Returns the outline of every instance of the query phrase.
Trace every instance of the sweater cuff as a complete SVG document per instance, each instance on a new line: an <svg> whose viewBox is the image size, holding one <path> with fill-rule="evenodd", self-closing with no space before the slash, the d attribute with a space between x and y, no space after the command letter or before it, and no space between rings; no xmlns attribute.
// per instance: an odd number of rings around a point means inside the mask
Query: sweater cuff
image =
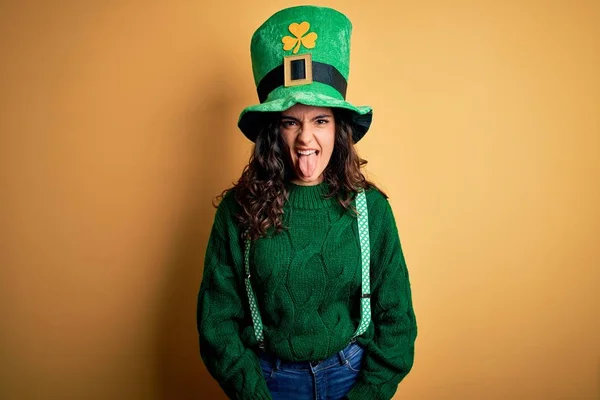
<svg viewBox="0 0 600 400"><path fill-rule="evenodd" d="M251 379L245 380L249 377L244 377L245 374L238 374L229 384L234 391L229 397L240 400L272 400L272 396L260 371L261 370L257 370L257 375L256 379ZM252 383L248 382L252 380Z"/></svg>

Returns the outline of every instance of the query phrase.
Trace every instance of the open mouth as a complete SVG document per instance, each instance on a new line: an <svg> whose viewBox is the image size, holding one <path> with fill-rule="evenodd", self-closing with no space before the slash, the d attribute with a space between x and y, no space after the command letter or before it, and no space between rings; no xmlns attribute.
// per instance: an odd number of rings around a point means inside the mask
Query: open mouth
<svg viewBox="0 0 600 400"><path fill-rule="evenodd" d="M314 154L318 155L319 153L319 151L317 150L300 150L298 151L297 152L298 156L306 156Z"/></svg>

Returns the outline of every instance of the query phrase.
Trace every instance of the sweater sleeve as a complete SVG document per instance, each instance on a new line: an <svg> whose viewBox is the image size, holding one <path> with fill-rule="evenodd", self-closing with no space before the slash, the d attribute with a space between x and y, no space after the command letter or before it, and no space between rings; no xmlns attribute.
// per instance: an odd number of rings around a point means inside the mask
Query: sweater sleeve
<svg viewBox="0 0 600 400"><path fill-rule="evenodd" d="M231 214L224 199L218 207L206 252L203 276L198 297L197 312L197 321L201 356L209 372L218 382L230 399L250 399L269 400L271 396L262 374L258 358L252 349L246 347L241 338L242 327L247 323L247 306L244 302L245 290L243 284L241 249L233 254L233 240L238 241Z"/></svg>
<svg viewBox="0 0 600 400"><path fill-rule="evenodd" d="M371 294L372 322L365 336L358 339L366 348L363 367L357 381L347 397L351 400L388 400L392 398L400 382L411 370L414 358L414 344L417 332L415 315L413 310L408 270L405 262L395 221L389 202L382 195L378 194L369 208L370 225L378 224L380 231L376 237L371 237Z"/></svg>

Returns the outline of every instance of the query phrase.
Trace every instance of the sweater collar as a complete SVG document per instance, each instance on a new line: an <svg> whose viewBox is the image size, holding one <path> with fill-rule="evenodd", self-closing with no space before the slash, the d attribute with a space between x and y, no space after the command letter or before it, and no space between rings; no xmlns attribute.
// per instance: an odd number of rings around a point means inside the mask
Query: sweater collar
<svg viewBox="0 0 600 400"><path fill-rule="evenodd" d="M301 209L320 209L330 207L338 201L334 197L326 199L325 196L329 191L329 186L324 180L322 183L310 186L305 186L299 185L289 182L286 184L289 192L288 202L292 208Z"/></svg>

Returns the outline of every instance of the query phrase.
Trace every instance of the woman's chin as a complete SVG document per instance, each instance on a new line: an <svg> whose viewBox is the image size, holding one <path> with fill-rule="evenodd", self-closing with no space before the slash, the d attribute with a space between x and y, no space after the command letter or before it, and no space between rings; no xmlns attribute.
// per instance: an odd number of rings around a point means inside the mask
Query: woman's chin
<svg viewBox="0 0 600 400"><path fill-rule="evenodd" d="M323 177L322 173L318 175L314 174L313 176L305 176L300 173L298 173L296 178L290 182L299 185L304 186L308 186L320 184L323 180Z"/></svg>

